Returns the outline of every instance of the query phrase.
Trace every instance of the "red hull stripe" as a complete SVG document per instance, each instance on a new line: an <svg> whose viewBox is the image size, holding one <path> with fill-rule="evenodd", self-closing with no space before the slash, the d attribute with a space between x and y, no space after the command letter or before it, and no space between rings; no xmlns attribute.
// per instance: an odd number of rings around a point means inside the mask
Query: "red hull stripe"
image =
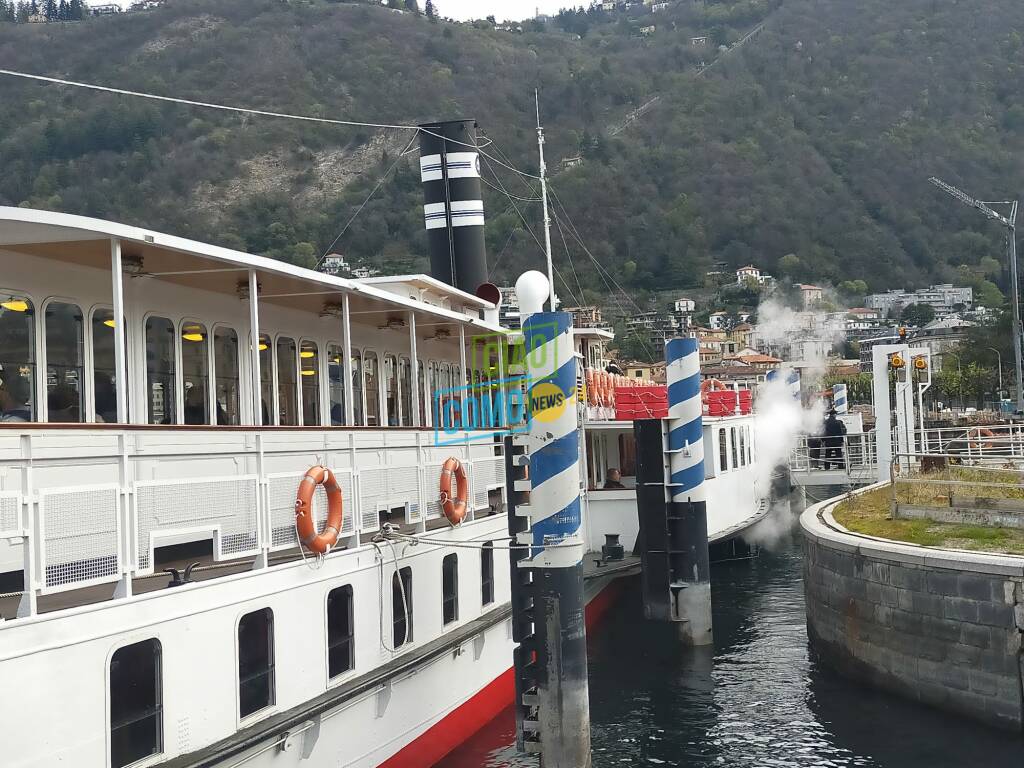
<svg viewBox="0 0 1024 768"><path fill-rule="evenodd" d="M514 702L515 693L514 670L508 669L460 706L379 766L379 768L429 768L437 763L489 723ZM615 601L622 591L620 580L615 580L591 600L586 606L585 617L587 632L591 631Z"/></svg>

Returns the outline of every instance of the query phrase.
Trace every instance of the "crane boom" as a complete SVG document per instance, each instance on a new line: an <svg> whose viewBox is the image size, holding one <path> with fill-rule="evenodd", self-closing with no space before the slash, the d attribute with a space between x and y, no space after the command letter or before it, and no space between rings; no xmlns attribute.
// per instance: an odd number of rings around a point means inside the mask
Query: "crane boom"
<svg viewBox="0 0 1024 768"><path fill-rule="evenodd" d="M1014 225L1011 221L991 208L988 203L976 199L959 189L933 176L927 180L940 189L961 202L980 211L988 218L999 222L1008 227Z"/></svg>

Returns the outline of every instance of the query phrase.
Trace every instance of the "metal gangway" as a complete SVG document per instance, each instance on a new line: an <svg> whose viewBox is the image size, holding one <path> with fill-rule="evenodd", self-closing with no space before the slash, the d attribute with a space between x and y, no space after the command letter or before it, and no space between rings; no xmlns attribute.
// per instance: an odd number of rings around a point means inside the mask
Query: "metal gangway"
<svg viewBox="0 0 1024 768"><path fill-rule="evenodd" d="M1024 423L969 425L915 429L906 437L909 451L897 453L899 463L904 469L917 468L927 461L941 459L946 463L985 467L1024 468ZM875 431L830 438L802 434L790 455L789 466L791 480L795 485L854 486L874 483L879 476ZM893 442L899 441L894 429Z"/></svg>

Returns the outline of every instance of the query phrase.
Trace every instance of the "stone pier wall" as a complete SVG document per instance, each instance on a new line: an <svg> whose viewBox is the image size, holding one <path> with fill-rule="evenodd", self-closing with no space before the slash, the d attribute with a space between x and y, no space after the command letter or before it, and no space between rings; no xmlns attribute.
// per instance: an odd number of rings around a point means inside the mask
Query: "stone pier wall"
<svg viewBox="0 0 1024 768"><path fill-rule="evenodd" d="M805 547L804 577L808 628L812 648L820 658L851 677L925 703L1004 728L1024 730L1024 653L1024 558L932 549L896 543L849 533L835 522L830 512L837 499L808 509L801 518Z"/></svg>

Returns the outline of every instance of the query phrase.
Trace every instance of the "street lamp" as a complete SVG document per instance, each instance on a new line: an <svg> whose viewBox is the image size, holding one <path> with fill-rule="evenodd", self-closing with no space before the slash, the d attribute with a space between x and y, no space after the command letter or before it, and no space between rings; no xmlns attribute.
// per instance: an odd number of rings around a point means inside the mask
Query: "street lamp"
<svg viewBox="0 0 1024 768"><path fill-rule="evenodd" d="M930 177L928 181L967 206L975 208L988 218L999 223L1007 229L1008 256L1010 276L1011 303L1013 312L1013 338L1015 358L1016 394L1015 410L1019 412L1024 411L1024 376L1022 376L1022 333L1015 234L1015 226L1018 207L1018 201L1005 201L991 202L979 201L955 187L946 183L935 177ZM1005 205L1010 207L1009 215L1005 216L992 209L991 205Z"/></svg>
<svg viewBox="0 0 1024 768"><path fill-rule="evenodd" d="M1000 401L1002 397L1003 387L1002 367L1001 358L1001 354L998 349L991 347L986 348L997 353L998 367L999 397Z"/></svg>

